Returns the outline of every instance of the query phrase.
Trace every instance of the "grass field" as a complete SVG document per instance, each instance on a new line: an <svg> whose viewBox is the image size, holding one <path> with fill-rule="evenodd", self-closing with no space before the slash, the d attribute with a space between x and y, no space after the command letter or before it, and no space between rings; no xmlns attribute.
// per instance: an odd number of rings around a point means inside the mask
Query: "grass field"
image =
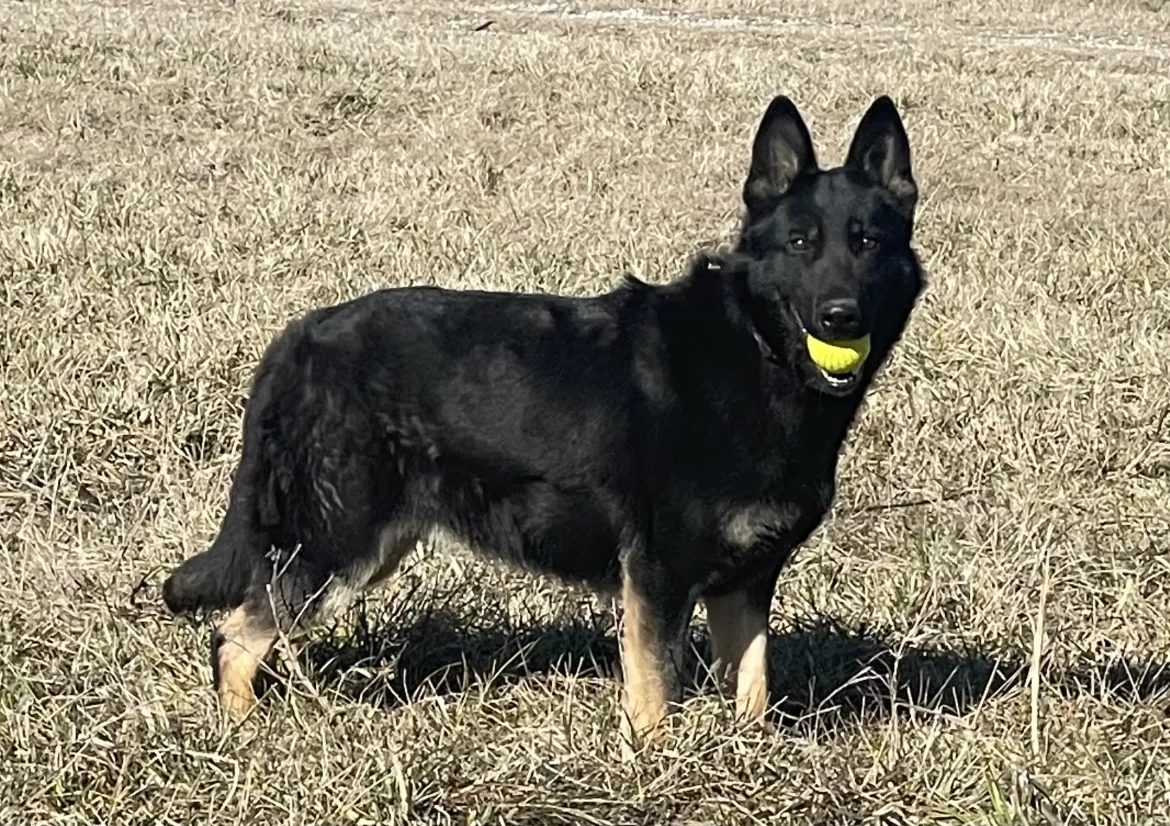
<svg viewBox="0 0 1170 826"><path fill-rule="evenodd" d="M805 0L792 15L763 0L550 3L60 2L7 3L0 46L0 822L91 823L1167 823L1170 812L1170 131L1170 5L1076 0ZM678 276L690 251L732 238L753 127L777 92L792 94L811 125L823 162L837 163L864 107L879 93L896 98L911 136L922 195L918 241L931 283L906 338L872 394L846 450L834 513L781 580L772 615L775 728L736 728L713 690L691 692L665 751L619 763L613 606L589 595L477 561L463 550L417 552L399 577L337 624L296 645L278 670L286 679L240 727L221 722L208 682L207 627L170 619L157 597L165 571L209 542L223 509L249 376L265 343L292 315L382 286L411 283L589 293L608 289L626 269L658 282Z"/></svg>

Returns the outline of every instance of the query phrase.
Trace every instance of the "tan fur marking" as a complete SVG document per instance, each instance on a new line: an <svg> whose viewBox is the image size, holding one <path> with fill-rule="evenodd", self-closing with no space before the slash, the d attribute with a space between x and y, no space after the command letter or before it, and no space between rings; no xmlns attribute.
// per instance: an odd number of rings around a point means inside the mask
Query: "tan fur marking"
<svg viewBox="0 0 1170 826"><path fill-rule="evenodd" d="M253 617L245 605L235 609L217 629L223 640L218 650L219 694L223 708L233 719L240 719L252 708L256 700L253 685L254 678L261 664L270 651L278 636L276 630L266 627L268 624Z"/></svg>
<svg viewBox="0 0 1170 826"><path fill-rule="evenodd" d="M740 507L727 513L723 523L723 533L725 541L735 547L746 548L750 547L766 536L769 531L777 531L789 528L799 517L799 510L789 505L775 505L760 503Z"/></svg>
<svg viewBox="0 0 1170 826"><path fill-rule="evenodd" d="M621 634L621 656L624 686L623 699L623 734L629 743L647 742L657 739L661 732L661 725L667 713L667 700L662 674L662 654L658 649L659 642L648 630L648 612L643 598L632 585L628 577L623 577L622 597L623 611Z"/></svg>
<svg viewBox="0 0 1170 826"><path fill-rule="evenodd" d="M745 720L756 720L765 716L768 706L767 665L767 632L765 627L752 636L741 658L737 676L736 703L736 713L738 718Z"/></svg>
<svg viewBox="0 0 1170 826"><path fill-rule="evenodd" d="M377 557L371 561L360 563L344 573L337 575L330 584L321 607L322 618L335 616L350 606L364 590L379 584L388 578L396 571L404 557L413 549L419 538L417 534L398 526L391 526L383 531L379 541Z"/></svg>
<svg viewBox="0 0 1170 826"><path fill-rule="evenodd" d="M768 705L767 672L767 613L750 606L743 591L724 596L705 599L716 672L721 678L725 678L735 686L737 717L746 720L760 719L765 713Z"/></svg>

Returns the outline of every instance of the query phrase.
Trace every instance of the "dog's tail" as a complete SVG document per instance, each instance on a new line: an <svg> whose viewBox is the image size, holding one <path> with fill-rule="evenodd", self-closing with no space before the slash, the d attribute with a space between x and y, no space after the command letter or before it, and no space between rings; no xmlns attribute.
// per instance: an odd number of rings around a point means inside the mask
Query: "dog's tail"
<svg viewBox="0 0 1170 826"><path fill-rule="evenodd" d="M233 529L233 522L248 518L230 505L219 534L209 548L188 559L172 572L163 584L162 597L169 610L176 614L193 613L199 610L217 610L237 606L244 601L247 589L251 582L257 561L252 544L246 541L246 530Z"/></svg>
<svg viewBox="0 0 1170 826"><path fill-rule="evenodd" d="M180 614L237 607L242 603L255 576L261 572L271 544L272 530L281 524L276 494L280 487L274 462L280 463L277 438L269 434L271 421L279 418L278 407L283 404L282 392L298 386L297 370L303 342L300 324L294 322L270 347L256 372L245 414L242 457L231 487L228 507L216 538L209 548L186 560L173 571L163 584L162 597L170 611Z"/></svg>
<svg viewBox="0 0 1170 826"><path fill-rule="evenodd" d="M199 610L217 610L236 607L244 601L246 593L268 550L268 531L261 526L267 521L257 494L271 489L271 477L263 457L263 446L258 443L262 437L252 422L259 412L254 393L245 418L243 454L231 486L228 507L217 535L210 547L188 559L177 567L163 584L162 595L166 606L175 614L193 613Z"/></svg>

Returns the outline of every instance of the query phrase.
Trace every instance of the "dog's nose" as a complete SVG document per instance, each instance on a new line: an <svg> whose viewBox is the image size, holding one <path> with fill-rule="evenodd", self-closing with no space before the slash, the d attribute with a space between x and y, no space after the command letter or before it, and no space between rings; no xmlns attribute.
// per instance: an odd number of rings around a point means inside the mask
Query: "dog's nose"
<svg viewBox="0 0 1170 826"><path fill-rule="evenodd" d="M834 299L822 303L818 310L818 319L822 334L827 338L843 339L857 337L861 331L861 311L858 302L853 299Z"/></svg>

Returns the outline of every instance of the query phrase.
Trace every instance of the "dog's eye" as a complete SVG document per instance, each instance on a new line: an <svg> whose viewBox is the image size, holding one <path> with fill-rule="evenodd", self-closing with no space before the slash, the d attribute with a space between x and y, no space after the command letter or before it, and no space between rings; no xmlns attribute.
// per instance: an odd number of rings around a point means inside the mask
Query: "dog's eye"
<svg viewBox="0 0 1170 826"><path fill-rule="evenodd" d="M870 251L875 249L880 245L877 239L871 236L863 235L860 240L860 246L862 250Z"/></svg>
<svg viewBox="0 0 1170 826"><path fill-rule="evenodd" d="M808 250L810 246L807 238L803 236L794 236L790 238L789 243L790 248L794 251L801 252Z"/></svg>

